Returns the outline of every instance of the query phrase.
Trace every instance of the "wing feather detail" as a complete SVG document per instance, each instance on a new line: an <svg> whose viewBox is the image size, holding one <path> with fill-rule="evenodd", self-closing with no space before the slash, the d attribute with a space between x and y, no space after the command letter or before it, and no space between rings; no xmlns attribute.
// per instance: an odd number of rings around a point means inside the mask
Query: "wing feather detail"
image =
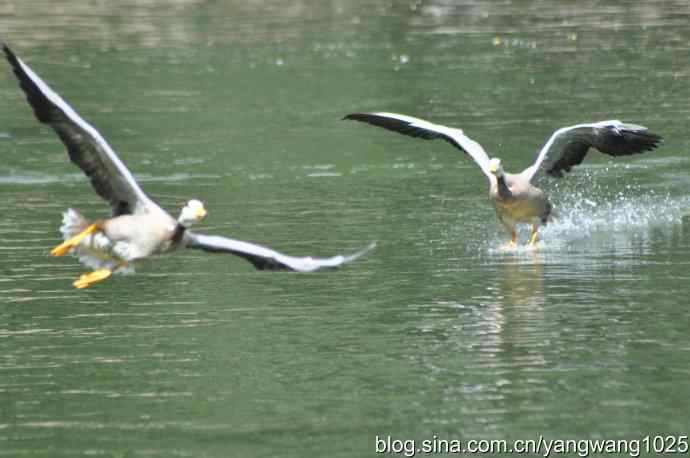
<svg viewBox="0 0 690 458"><path fill-rule="evenodd" d="M378 112L374 113L353 113L346 115L343 119L363 122L405 135L427 140L442 139L470 156L490 180L494 177L489 170L489 157L481 145L464 134L462 130L439 125L420 119L409 116L393 113Z"/></svg>
<svg viewBox="0 0 690 458"><path fill-rule="evenodd" d="M79 116L77 112L55 92L18 57L11 50L8 46L4 45L3 50L37 119L42 123L50 125L67 148L71 161L82 169L89 179L96 193L111 205L114 215L145 212L155 205L141 189L131 173L106 141L96 129Z"/></svg>
<svg viewBox="0 0 690 458"><path fill-rule="evenodd" d="M617 120L611 120L594 123L582 124L561 128L554 132L539 152L533 165L521 172L525 178L530 179L542 168L549 175L560 178L564 172L569 172L573 167L582 163L588 151L592 148L611 156L619 156L643 153L655 149L662 141L662 136L649 132L647 128L639 125L623 123Z"/></svg>
<svg viewBox="0 0 690 458"><path fill-rule="evenodd" d="M184 246L188 248L199 249L207 252L224 253L229 253L243 258L250 262L257 270L288 270L302 272L311 272L326 268L335 268L355 260L373 250L376 246L375 241L355 253L344 255L337 255L329 258L299 257L289 256L263 246L222 236L198 234L187 231L185 235Z"/></svg>

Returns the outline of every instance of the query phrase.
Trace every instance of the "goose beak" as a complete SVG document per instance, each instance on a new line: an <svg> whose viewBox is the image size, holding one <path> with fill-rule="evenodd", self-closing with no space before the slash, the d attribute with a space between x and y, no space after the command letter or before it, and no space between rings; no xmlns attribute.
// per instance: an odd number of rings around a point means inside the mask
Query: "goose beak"
<svg viewBox="0 0 690 458"><path fill-rule="evenodd" d="M497 173L498 169L497 164L493 163L489 165L489 171L494 174Z"/></svg>
<svg viewBox="0 0 690 458"><path fill-rule="evenodd" d="M197 210L195 214L195 215L198 220L202 220L207 216L207 212L205 208L202 207L198 209Z"/></svg>

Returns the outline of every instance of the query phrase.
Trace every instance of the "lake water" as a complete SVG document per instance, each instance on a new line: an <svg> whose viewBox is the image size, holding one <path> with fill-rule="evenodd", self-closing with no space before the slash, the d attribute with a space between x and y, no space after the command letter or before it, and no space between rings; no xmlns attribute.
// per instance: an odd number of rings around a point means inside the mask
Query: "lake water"
<svg viewBox="0 0 690 458"><path fill-rule="evenodd" d="M190 197L202 198L210 213L200 230L263 243L291 254L330 255L379 241L376 252L340 270L313 274L258 272L239 257L181 252L141 263L135 276L118 276L82 292L70 285L85 270L72 258L49 258L63 209L72 206L95 218L109 214L52 131L36 122L7 64L0 65L0 195L0 456L329 457L375 456L375 437L471 439L637 439L656 434L687 434L690 423L690 233L688 103L690 99L690 4L679 1L503 1L453 0L137 1L105 2L9 0L0 5L0 31L13 49L109 139L149 194L173 213ZM461 128L514 171L522 170L555 128L613 118L642 124L666 137L664 145L653 153L614 160L596 153L562 181L541 180L556 206L556 221L546 228L538 250L500 251L507 238L488 200L485 180L474 164L445 142L425 142L340 119L350 111L397 111Z"/></svg>

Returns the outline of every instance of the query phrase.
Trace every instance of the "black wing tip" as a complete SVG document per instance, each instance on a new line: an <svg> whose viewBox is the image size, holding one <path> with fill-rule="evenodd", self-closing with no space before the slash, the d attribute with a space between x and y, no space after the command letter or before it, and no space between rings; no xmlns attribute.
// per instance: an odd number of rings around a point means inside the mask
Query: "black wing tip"
<svg viewBox="0 0 690 458"><path fill-rule="evenodd" d="M592 146L602 153L612 156L623 156L641 154L656 149L663 141L663 136L649 131L646 127L638 125L617 122L606 126L599 136L598 134L591 146Z"/></svg>
<svg viewBox="0 0 690 458"><path fill-rule="evenodd" d="M595 146L598 150L605 154L612 156L622 156L640 154L654 150L665 141L661 135L648 131L647 128L623 128L616 131L616 135L609 137L610 141L606 145ZM584 158L584 154L580 159L569 162L564 160L555 163L550 169L546 170L546 174L551 177L556 179L561 178L567 173L571 172L573 167L580 164Z"/></svg>
<svg viewBox="0 0 690 458"><path fill-rule="evenodd" d="M7 61L12 67L14 73L19 80L21 84L24 80L29 79L20 62L19 59L6 42L2 42L2 47Z"/></svg>
<svg viewBox="0 0 690 458"><path fill-rule="evenodd" d="M639 154L653 150L663 143L663 136L650 132L646 130L624 131L623 135L626 144L624 148L627 151L621 151L620 154Z"/></svg>
<svg viewBox="0 0 690 458"><path fill-rule="evenodd" d="M371 119L372 119L373 115L370 113L358 112L354 112L356 113L351 113L344 116L341 120L346 120L367 121Z"/></svg>
<svg viewBox="0 0 690 458"><path fill-rule="evenodd" d="M24 91L27 101L32 108L35 116L40 123L50 123L51 119L51 103L42 90L24 68L23 64L6 43L3 43L3 48L7 60L13 68L13 71L19 82L20 87Z"/></svg>
<svg viewBox="0 0 690 458"><path fill-rule="evenodd" d="M345 115L341 120L350 120L357 121L384 128L393 131L405 134L409 134L403 130L409 128L409 122L372 112L369 113L365 112L356 112Z"/></svg>
<svg viewBox="0 0 690 458"><path fill-rule="evenodd" d="M647 131L646 132L645 130L644 135L648 140L650 144L652 149L656 148L664 142L664 138L661 135Z"/></svg>
<svg viewBox="0 0 690 458"><path fill-rule="evenodd" d="M7 43L3 41L0 41L1 44L7 60L14 68L18 68L18 60L15 54L11 49Z"/></svg>

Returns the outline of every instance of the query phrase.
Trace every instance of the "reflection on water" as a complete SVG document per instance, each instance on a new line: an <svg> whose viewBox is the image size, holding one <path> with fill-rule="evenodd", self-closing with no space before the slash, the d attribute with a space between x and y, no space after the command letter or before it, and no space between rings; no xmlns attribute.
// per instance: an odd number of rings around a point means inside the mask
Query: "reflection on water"
<svg viewBox="0 0 690 458"><path fill-rule="evenodd" d="M70 205L97 219L110 211L90 189L51 131L36 124L7 66L0 73L0 92L7 103L0 115L0 184L3 206L0 239L0 456L368 456L376 434L460 438L628 438L687 429L689 347L687 301L690 246L686 125L690 6L683 2L487 2L442 0L395 2L377 0L217 1L39 2L0 3L2 37L106 136L153 197L172 210L191 197L203 199L210 213L203 230L266 243L286 252L326 254L376 238L380 246L373 255L342 270L315 275L256 272L241 259L181 252L142 263L136 276L119 277L84 292L69 287L82 268L74 259L49 259L63 210ZM345 113L369 110L400 111L463 129L512 170L521 170L555 128L581 122L616 118L640 123L665 136L665 146L650 154L613 160L593 154L566 179L540 182L556 206L556 221L544 228L538 249L497 250L507 240L487 197L484 179L472 163L443 142L422 142L340 122Z"/></svg>

